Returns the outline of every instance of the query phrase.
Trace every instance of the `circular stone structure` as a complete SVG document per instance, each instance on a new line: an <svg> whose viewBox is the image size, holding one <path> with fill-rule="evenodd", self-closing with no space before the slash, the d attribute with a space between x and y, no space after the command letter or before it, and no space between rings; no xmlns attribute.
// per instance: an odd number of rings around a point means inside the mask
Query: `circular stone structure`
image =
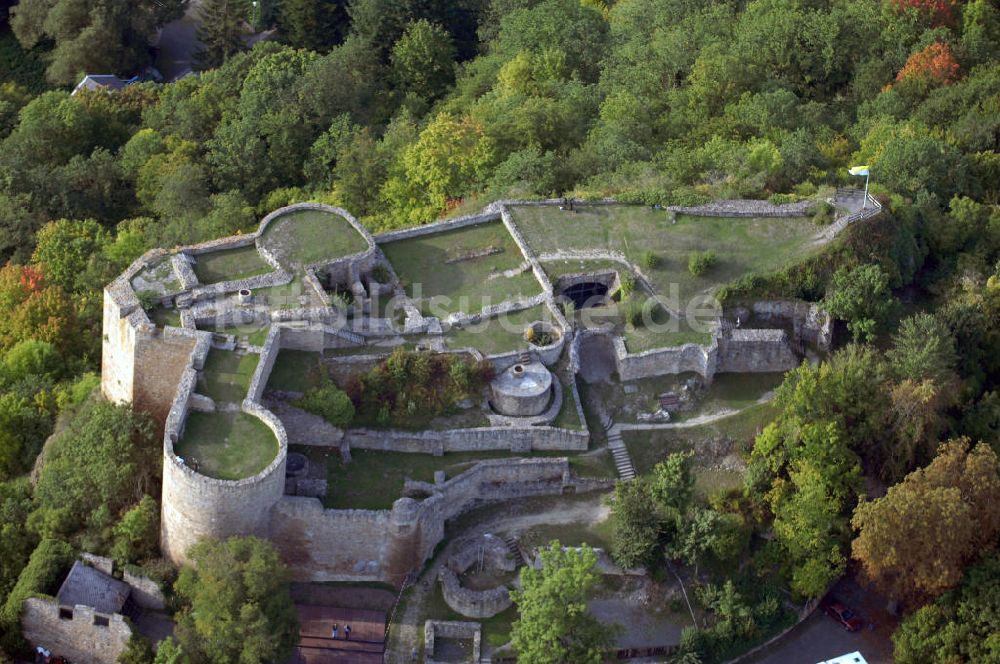
<svg viewBox="0 0 1000 664"><path fill-rule="evenodd" d="M538 362L514 364L499 375L491 382L492 406L501 414L514 417L532 417L544 412L549 403L552 386L552 375L544 365Z"/></svg>

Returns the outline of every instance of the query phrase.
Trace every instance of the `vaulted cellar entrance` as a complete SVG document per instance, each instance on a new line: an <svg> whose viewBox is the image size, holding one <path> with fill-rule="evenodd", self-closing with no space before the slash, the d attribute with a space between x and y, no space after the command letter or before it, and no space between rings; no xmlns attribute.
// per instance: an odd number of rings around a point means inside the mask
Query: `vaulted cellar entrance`
<svg viewBox="0 0 1000 664"><path fill-rule="evenodd" d="M596 281L586 281L572 284L564 288L561 292L562 295L572 301L577 309L598 306L605 304L607 299L609 288L607 284Z"/></svg>

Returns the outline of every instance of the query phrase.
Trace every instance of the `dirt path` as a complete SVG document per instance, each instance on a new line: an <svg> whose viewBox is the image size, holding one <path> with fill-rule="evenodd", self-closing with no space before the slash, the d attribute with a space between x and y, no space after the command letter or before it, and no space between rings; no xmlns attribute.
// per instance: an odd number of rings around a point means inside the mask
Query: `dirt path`
<svg viewBox="0 0 1000 664"><path fill-rule="evenodd" d="M464 515L456 522L457 532L449 533L448 543L431 564L423 571L414 584L391 629L386 662L390 664L409 664L414 647L420 650L419 639L427 605L434 593L439 568L463 541L487 533L499 534L524 530L541 525L584 524L589 525L598 523L608 518L610 509L603 501L605 494L598 492L581 497L531 498L479 509Z"/></svg>
<svg viewBox="0 0 1000 664"><path fill-rule="evenodd" d="M615 425L621 431L631 431L645 430L691 428L716 422L741 413L747 409L746 408L734 409L728 408L712 413L701 415L681 422L671 423L631 424L624 423ZM764 404L772 401L775 395L773 390L767 392L757 399L754 405Z"/></svg>

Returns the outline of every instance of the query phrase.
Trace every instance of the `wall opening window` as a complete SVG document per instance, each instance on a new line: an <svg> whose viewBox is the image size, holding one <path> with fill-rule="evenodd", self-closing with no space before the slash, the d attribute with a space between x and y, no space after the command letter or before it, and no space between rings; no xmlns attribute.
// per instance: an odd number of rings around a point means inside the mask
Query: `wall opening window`
<svg viewBox="0 0 1000 664"><path fill-rule="evenodd" d="M73 610L68 608L64 608L60 607L59 610L59 618L65 620L73 620Z"/></svg>
<svg viewBox="0 0 1000 664"><path fill-rule="evenodd" d="M93 624L97 626L108 627L109 625L109 618L104 616L96 615L94 617Z"/></svg>

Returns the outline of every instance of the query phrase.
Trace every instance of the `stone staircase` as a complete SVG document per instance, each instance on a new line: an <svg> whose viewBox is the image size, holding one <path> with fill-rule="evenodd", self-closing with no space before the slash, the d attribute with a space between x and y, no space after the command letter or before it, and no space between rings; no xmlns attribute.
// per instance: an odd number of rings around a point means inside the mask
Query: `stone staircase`
<svg viewBox="0 0 1000 664"><path fill-rule="evenodd" d="M525 365L529 364L533 361L531 355L529 351L523 351L519 354L517 362L520 364Z"/></svg>
<svg viewBox="0 0 1000 664"><path fill-rule="evenodd" d="M526 563L516 539L512 536L505 536L503 540L515 563L519 567L524 566Z"/></svg>
<svg viewBox="0 0 1000 664"><path fill-rule="evenodd" d="M614 423L613 419L608 415L602 423L607 434L608 446L612 454L615 466L619 476L622 481L630 481L636 479L636 473L627 449L625 445L619 429Z"/></svg>

